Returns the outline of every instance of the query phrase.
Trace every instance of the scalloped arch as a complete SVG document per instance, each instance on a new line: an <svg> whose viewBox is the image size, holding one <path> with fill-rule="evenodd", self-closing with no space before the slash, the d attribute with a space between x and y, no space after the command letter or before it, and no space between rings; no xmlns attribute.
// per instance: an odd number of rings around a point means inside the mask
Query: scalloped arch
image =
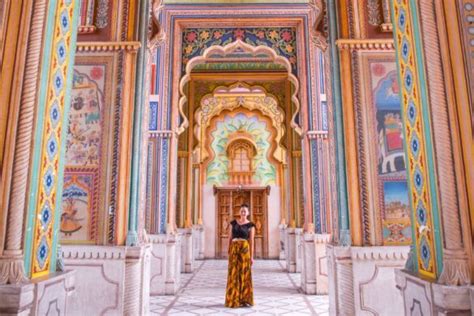
<svg viewBox="0 0 474 316"><path fill-rule="evenodd" d="M285 127L284 123L285 115L283 111L278 107L278 101L261 87L257 86L251 86L242 83L238 83L227 87L219 87L215 89L213 93L204 96L201 101L200 107L195 113L195 122L194 133L198 143L194 150L194 156L197 161L204 161L209 155L204 145L205 132L213 117L217 116L225 110L231 111L240 107L250 110L257 110L270 119L274 128L277 132L275 139L277 146L272 156L279 162L286 163L286 152L285 148L281 146L280 142L285 132Z"/></svg>
<svg viewBox="0 0 474 316"><path fill-rule="evenodd" d="M294 88L291 96L291 100L295 105L296 109L291 118L290 126L295 130L298 135L302 136L302 129L296 122L296 117L300 110L300 104L297 95L299 88L299 82L295 75L292 74L290 62L284 57L277 54L272 48L265 46L252 46L239 39L225 46L214 45L207 48L201 56L197 56L189 60L186 66L185 75L181 78L179 86L180 99L178 105L179 113L183 121L177 129L177 135L181 134L189 125L189 121L184 112L184 106L188 100L185 91L185 85L190 81L192 69L197 65L205 63L214 54L226 55L241 49L242 52L248 53L257 58L262 54L271 58L272 62L284 66L287 70L288 79Z"/></svg>

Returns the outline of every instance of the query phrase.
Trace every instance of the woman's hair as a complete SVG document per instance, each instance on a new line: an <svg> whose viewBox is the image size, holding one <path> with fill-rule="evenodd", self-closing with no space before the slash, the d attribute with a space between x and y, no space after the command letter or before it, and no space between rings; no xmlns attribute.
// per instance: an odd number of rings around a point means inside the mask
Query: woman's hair
<svg viewBox="0 0 474 316"><path fill-rule="evenodd" d="M242 205L241 203L241 208L244 207L248 209L249 209L249 205L247 203L243 203Z"/></svg>

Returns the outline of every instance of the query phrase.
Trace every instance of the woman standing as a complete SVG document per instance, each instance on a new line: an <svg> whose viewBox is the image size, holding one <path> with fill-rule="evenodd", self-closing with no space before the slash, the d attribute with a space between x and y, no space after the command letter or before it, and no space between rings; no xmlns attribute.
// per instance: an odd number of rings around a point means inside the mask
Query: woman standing
<svg viewBox="0 0 474 316"><path fill-rule="evenodd" d="M246 218L249 216L249 208L247 204L242 204L240 210L240 218L236 220L231 221L231 225L229 228L229 251L228 274L227 287L226 291L225 306L233 308L237 307L254 305L253 298L253 289L251 271L251 266L253 263L255 225Z"/></svg>

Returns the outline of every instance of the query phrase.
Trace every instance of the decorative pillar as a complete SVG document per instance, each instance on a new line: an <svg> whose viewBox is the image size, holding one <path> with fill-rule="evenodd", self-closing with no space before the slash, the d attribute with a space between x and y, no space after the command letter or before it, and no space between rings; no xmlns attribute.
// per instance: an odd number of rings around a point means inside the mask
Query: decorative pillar
<svg viewBox="0 0 474 316"><path fill-rule="evenodd" d="M62 178L64 158L65 130L68 115L70 90L72 82L72 62L75 50L78 9L77 1L39 1L20 1L10 2L7 22L12 23L16 18L20 22L14 30L8 29L7 36L17 47L14 64L19 66L14 74L10 93L12 98L9 102L10 109L19 109L18 116L11 118L9 139L16 139L14 144L6 144L6 148L11 148L7 162L13 166L8 172L2 174L2 181L6 179L12 182L3 187L7 196L2 196L5 234L1 239L0 276L0 314L46 314L53 303L58 314L67 314L69 297L74 293L74 271L56 272L56 262L62 188ZM25 277L24 267L26 267L26 274L31 280ZM26 190L33 192L27 197ZM13 38L11 32L17 32ZM26 225L26 232L22 231Z"/></svg>
<svg viewBox="0 0 474 316"><path fill-rule="evenodd" d="M5 235L5 240L0 259L0 284L12 283L17 284L25 280L23 239L24 235L23 226L25 220L24 216L27 198L29 165L32 150L31 143L33 137L34 117L40 75L41 57L41 50L48 7L47 0L36 1L29 9L29 14L23 14L23 19L29 23L31 18L31 25L28 29L28 41L22 91L20 98L18 125L14 127L16 134L16 139L14 143L14 155L10 166L7 170L11 170L11 187L9 195L4 203ZM7 179L8 171L3 173L2 179ZM5 191L8 186L4 185Z"/></svg>
<svg viewBox="0 0 474 316"><path fill-rule="evenodd" d="M48 21L55 20L54 24L47 24L46 29L47 38L44 47L42 66L41 83L38 99L38 104L35 108L37 115L31 171L36 169L39 173L31 173L29 192L33 192L29 198L28 213L25 241L25 266L29 271L31 277L45 276L56 270L57 248L60 217L60 208L62 197L62 187L64 164L66 135L70 102L70 90L72 82L72 70L76 44L76 34L78 11L77 1L49 1Z"/></svg>
<svg viewBox="0 0 474 316"><path fill-rule="evenodd" d="M340 79L340 70L338 54L338 50L336 46L336 41L338 37L336 2L335 0L328 0L327 5L327 10L329 25L329 50L331 65L331 75L333 79L331 82L332 101L334 117L334 131L335 154L337 163L336 173L337 175L337 181L336 181L338 201L338 217L339 227L338 236L339 244L343 246L349 246L352 244L349 223L349 213L346 179L346 175L344 135L344 129L342 113L342 105Z"/></svg>
<svg viewBox="0 0 474 316"><path fill-rule="evenodd" d="M132 156L130 190L130 201L128 221L128 229L126 241L127 246L135 246L139 244L138 235L138 218L139 214L138 210L140 203L139 199L140 191L140 176L141 172L140 168L142 141L143 128L142 126L145 97L148 90L143 91L144 81L146 74L145 70L146 62L146 51L148 19L150 10L148 6L149 0L141 0L139 7L139 28L138 35L141 46L137 55L137 71L135 85L135 105L133 115L133 123Z"/></svg>
<svg viewBox="0 0 474 316"><path fill-rule="evenodd" d="M470 56L462 54L459 15L463 1L402 0L393 2L392 6L395 42L397 49L405 134L408 143L406 149L409 165L408 175L411 193L412 228L414 233L411 261L407 267L412 271L397 271L397 283L403 297L405 313L417 301L419 313L448 314L472 313L470 289L473 268L471 231L469 225L469 201L465 183L466 175L463 171L462 140L459 135L461 125L456 112L460 102L467 100L461 95L468 92L464 69L457 68ZM456 61L452 55L457 55Z"/></svg>

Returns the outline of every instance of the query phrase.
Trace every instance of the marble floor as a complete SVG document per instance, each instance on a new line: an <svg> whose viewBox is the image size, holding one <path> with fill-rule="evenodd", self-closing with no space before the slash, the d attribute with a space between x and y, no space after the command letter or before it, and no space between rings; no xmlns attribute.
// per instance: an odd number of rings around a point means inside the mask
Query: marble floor
<svg viewBox="0 0 474 316"><path fill-rule="evenodd" d="M206 260L197 262L197 268L193 274L182 274L182 287L176 296L157 296L151 297L150 304L151 315L293 315L328 315L329 304L327 296L303 295L299 287L300 281L300 274L291 274L284 272L283 264L276 260L255 260L253 271L254 296L255 306L242 308L232 309L224 307L224 302L227 268L227 260Z"/></svg>

